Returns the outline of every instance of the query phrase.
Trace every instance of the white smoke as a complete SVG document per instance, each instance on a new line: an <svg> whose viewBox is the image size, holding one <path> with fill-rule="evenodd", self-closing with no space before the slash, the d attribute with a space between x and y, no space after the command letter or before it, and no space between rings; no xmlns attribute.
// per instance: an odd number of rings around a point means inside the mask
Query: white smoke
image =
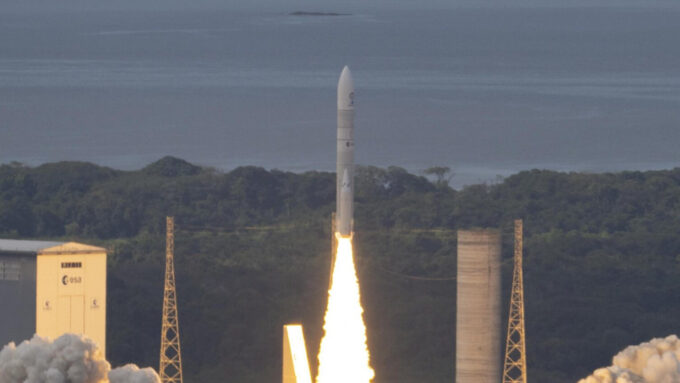
<svg viewBox="0 0 680 383"><path fill-rule="evenodd" d="M112 370L110 366L94 342L81 336L72 334L64 334L52 342L36 335L30 340L22 342L18 346L13 342L5 346L0 352L0 383L160 383L160 379L154 370L150 368L140 369L132 364Z"/></svg>
<svg viewBox="0 0 680 383"><path fill-rule="evenodd" d="M612 366L598 369L590 376L579 381L579 383L680 383L680 341L676 335L671 335L665 338L656 338L636 346L629 346L614 357Z"/></svg>
<svg viewBox="0 0 680 383"><path fill-rule="evenodd" d="M140 368L133 364L129 364L122 367L111 370L108 375L110 383L160 383L160 379L157 374L153 369L149 368L140 369Z"/></svg>

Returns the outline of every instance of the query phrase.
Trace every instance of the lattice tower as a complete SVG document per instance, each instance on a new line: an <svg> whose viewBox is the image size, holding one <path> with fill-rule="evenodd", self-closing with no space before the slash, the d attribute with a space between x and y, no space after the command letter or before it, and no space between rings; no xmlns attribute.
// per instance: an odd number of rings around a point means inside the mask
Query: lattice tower
<svg viewBox="0 0 680 383"><path fill-rule="evenodd" d="M159 373L162 383L183 383L179 329L174 264L174 217L166 217L166 260L164 294L161 338L160 359Z"/></svg>
<svg viewBox="0 0 680 383"><path fill-rule="evenodd" d="M525 328L524 303L523 276L522 266L523 246L523 224L522 220L514 220L514 267L509 316L503 376L503 383L527 383Z"/></svg>

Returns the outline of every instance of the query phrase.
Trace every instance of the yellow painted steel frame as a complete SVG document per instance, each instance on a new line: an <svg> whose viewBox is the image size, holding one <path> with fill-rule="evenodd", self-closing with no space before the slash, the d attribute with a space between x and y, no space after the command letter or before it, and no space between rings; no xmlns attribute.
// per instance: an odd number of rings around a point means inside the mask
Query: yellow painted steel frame
<svg viewBox="0 0 680 383"><path fill-rule="evenodd" d="M523 224L522 220L515 220L514 225L515 242L514 245L514 267L509 316L503 376L503 383L527 383L525 328L524 305L522 260L523 256Z"/></svg>
<svg viewBox="0 0 680 383"><path fill-rule="evenodd" d="M174 217L166 217L166 263L163 308L159 373L162 383L183 383L179 328L174 266Z"/></svg>

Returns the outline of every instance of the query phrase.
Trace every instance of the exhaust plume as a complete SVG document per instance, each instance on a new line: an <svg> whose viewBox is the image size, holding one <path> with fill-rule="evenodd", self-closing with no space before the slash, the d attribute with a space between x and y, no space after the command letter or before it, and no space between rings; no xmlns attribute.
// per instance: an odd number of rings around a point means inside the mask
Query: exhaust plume
<svg viewBox="0 0 680 383"><path fill-rule="evenodd" d="M595 370L592 375L579 381L580 383L680 383L680 341L676 335L671 335L665 338L656 338L636 346L630 346L617 354L613 359L613 365Z"/></svg>
<svg viewBox="0 0 680 383"><path fill-rule="evenodd" d="M338 244L327 308L324 327L325 333L320 345L318 375L316 379L316 383L369 383L374 377L374 372L370 365L365 324L362 317L363 311L360 300L359 284L354 265L351 238L335 235L338 239Z"/></svg>
<svg viewBox="0 0 680 383"><path fill-rule="evenodd" d="M13 341L0 350L0 382L5 383L160 383L160 379L154 370L150 368L139 369L136 365L128 365L112 370L109 362L105 360L102 353L93 341L75 334L65 334L53 341L35 335L31 340L24 341L17 346Z"/></svg>

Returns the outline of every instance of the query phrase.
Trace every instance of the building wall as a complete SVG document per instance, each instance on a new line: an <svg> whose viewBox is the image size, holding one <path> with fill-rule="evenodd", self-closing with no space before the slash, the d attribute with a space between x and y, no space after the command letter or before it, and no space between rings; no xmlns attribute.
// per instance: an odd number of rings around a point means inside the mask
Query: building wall
<svg viewBox="0 0 680 383"><path fill-rule="evenodd" d="M27 255L0 254L0 324L0 348L12 341L19 343L32 337L35 332L36 260L35 256Z"/></svg>
<svg viewBox="0 0 680 383"><path fill-rule="evenodd" d="M71 254L42 254L37 257L37 282L36 317L36 331L39 335L49 337L53 339L65 333L71 333L82 334L95 341L104 353L106 346L106 253Z"/></svg>
<svg viewBox="0 0 680 383"><path fill-rule="evenodd" d="M501 294L500 255L501 245L500 234L497 230L487 229L483 230L458 231L457 292L456 353L456 383L497 383L501 381Z"/></svg>

